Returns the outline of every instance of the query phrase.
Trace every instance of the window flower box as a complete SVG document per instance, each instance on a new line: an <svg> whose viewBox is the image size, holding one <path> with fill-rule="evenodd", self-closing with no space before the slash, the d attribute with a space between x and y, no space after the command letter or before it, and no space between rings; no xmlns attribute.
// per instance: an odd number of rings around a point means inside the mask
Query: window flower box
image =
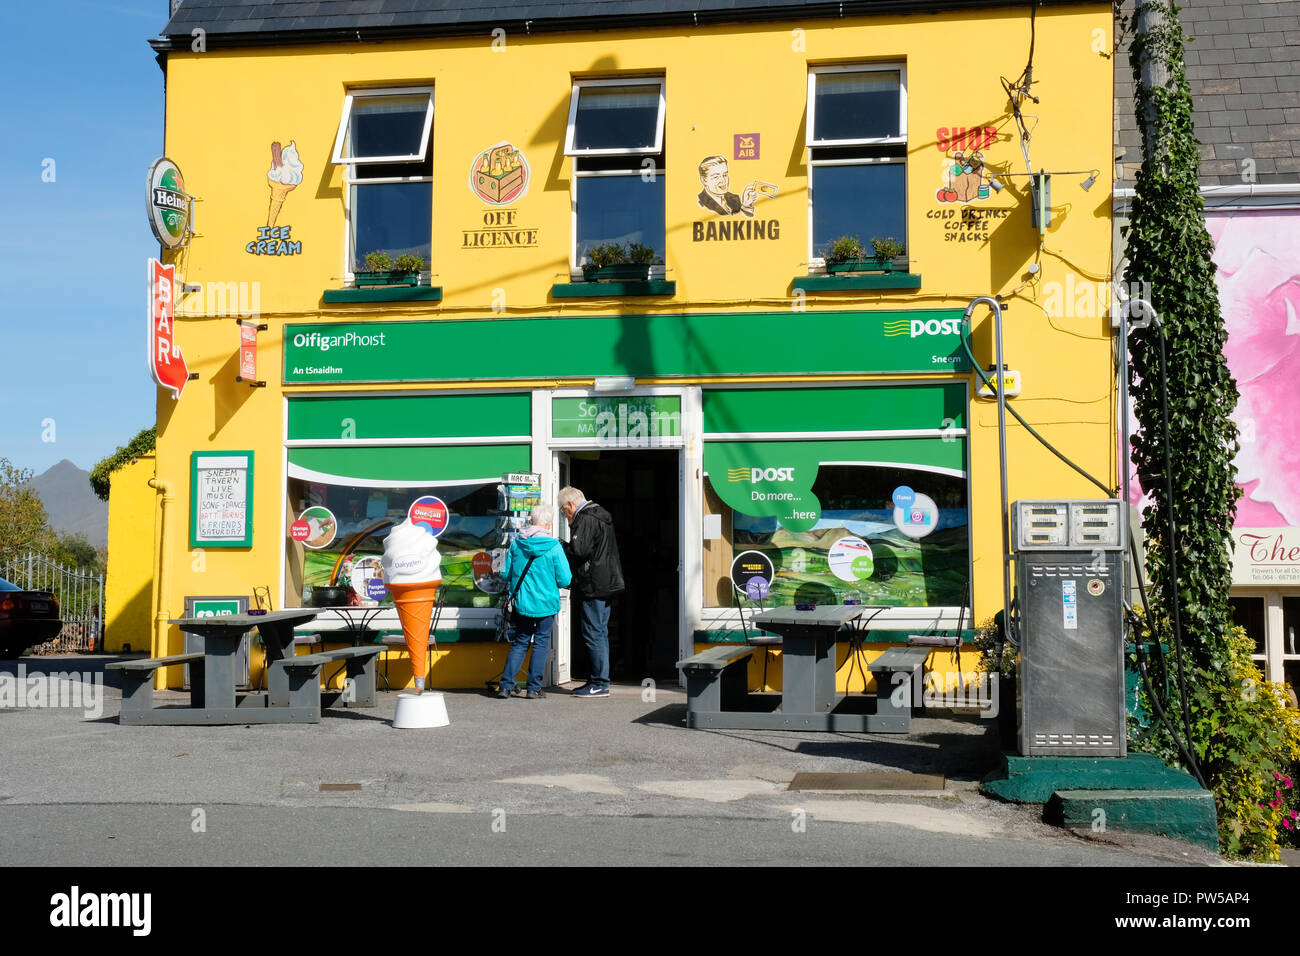
<svg viewBox="0 0 1300 956"><path fill-rule="evenodd" d="M582 269L584 280L589 282L600 281L648 281L651 268L650 264L642 264L622 263L597 267L589 264L584 265Z"/></svg>
<svg viewBox="0 0 1300 956"><path fill-rule="evenodd" d="M356 288L380 286L390 286L407 287L419 285L419 272L388 270L359 270L354 273Z"/></svg>
<svg viewBox="0 0 1300 956"><path fill-rule="evenodd" d="M891 258L877 257L861 259L850 259L826 262L826 272L831 275L865 273L883 273L908 272L908 259L904 256Z"/></svg>

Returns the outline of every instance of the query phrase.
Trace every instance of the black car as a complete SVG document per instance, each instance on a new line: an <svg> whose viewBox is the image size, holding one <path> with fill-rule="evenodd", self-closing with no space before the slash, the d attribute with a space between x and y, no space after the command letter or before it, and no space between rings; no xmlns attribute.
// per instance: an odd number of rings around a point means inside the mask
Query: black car
<svg viewBox="0 0 1300 956"><path fill-rule="evenodd" d="M28 647L50 640L60 632L62 626L58 602L54 594L48 591L26 591L0 577L0 658L8 659L20 656Z"/></svg>

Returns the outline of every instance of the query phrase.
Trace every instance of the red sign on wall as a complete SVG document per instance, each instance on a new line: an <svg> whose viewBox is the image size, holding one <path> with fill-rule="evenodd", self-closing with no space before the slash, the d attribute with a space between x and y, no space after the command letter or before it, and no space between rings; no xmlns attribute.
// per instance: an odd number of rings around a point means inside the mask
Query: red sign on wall
<svg viewBox="0 0 1300 956"><path fill-rule="evenodd" d="M155 381L161 386L172 390L174 399L179 399L190 374L180 347L176 342L174 336L175 265L163 266L157 259L150 259L148 265L150 326L150 366Z"/></svg>
<svg viewBox="0 0 1300 956"><path fill-rule="evenodd" d="M240 380L253 382L257 381L257 329L255 325L240 322L239 375Z"/></svg>

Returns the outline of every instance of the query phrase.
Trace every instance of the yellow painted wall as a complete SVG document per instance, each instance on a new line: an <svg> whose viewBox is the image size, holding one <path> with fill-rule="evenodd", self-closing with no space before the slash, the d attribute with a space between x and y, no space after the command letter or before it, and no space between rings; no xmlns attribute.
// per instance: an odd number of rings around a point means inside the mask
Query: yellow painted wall
<svg viewBox="0 0 1300 956"><path fill-rule="evenodd" d="M253 585L270 585L281 607L283 396L307 390L280 386L284 322L326 318L389 320L580 314L792 309L792 322L814 335L817 309L963 308L974 295L1013 293L1029 278L1025 267L1037 261L1040 273L1014 296L1006 321L1007 363L1023 375L1024 392L1014 404L1049 439L1104 482L1115 482L1116 448L1108 318L1076 290L1110 273L1112 62L1096 52L1110 47L1111 9L1096 4L1038 10L1035 41L1032 162L1035 169L1099 171L1091 192L1078 187L1083 175L1058 175L1053 184L1053 223L1042 242L1030 224L1029 193L1024 175L1000 175L1007 188L975 206L1008 211L990 224L987 241L946 241L937 193L950 160L938 147L939 128L996 126L997 142L984 152L994 174L1026 172L999 76L1015 74L1030 48L1030 18L1024 9L759 25L508 37L501 51L487 38L168 54L165 153L179 164L197 203L195 239L174 260L186 283L241 284L269 327L259 338L261 390L237 382L237 308L210 315L206 295L190 296L179 311L177 339L198 377L178 402L159 391L158 471L178 497L167 532L170 576L163 612L179 617L185 594L250 593ZM808 270L808 171L804 124L809 66L864 61L906 61L908 136L907 240L912 271L924 276L919 293L809 293L801 314L790 283ZM571 160L562 153L573 78L658 73L666 78L666 264L677 295L650 300L550 299L550 286L567 280L571 254ZM322 291L344 286L346 232L342 169L329 163L345 93L350 87L434 85L432 282L445 290L442 303L323 306ZM189 454L194 450L252 449L257 457L253 546L194 554L188 547ZM778 184L778 197L760 202L757 217L781 221L779 241L693 243L690 224L711 217L696 205L698 161L709 154L731 155L733 133L761 135L761 159L731 162L732 190L755 178ZM503 139L523 149L533 169L529 195L507 208L541 235L535 250L463 249L462 231L481 227L485 205L467 186L477 152ZM971 410L971 512L976 622L1002 605L995 404L975 400ZM267 218L270 142L296 143L305 165L305 181L288 195L278 220L302 246L301 255L251 256L244 248ZM1011 497L1096 497L1098 492L1013 426L1010 431ZM450 679L478 685L495 665L495 650L466 644L449 650L461 662ZM979 318L973 341L981 365L994 361L989 320ZM179 653L182 637L173 627L160 653Z"/></svg>
<svg viewBox="0 0 1300 956"><path fill-rule="evenodd" d="M155 457L151 454L141 456L115 470L110 478L108 541L109 558L105 583L105 651L120 652L129 647L133 652L149 651L151 641L150 618L154 560L153 535L156 492L146 483L154 476Z"/></svg>

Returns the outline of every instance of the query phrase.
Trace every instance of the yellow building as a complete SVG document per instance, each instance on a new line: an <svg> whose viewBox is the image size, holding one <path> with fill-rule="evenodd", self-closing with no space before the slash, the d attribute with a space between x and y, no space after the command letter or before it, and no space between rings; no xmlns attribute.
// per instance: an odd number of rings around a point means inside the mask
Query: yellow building
<svg viewBox="0 0 1300 956"><path fill-rule="evenodd" d="M768 604L862 602L888 608L873 620L874 641L972 626L1003 606L997 404L979 397L971 363L994 364L992 313L978 305L968 336L963 313L976 296L1004 298L1006 365L1020 375L1015 407L1059 449L1109 486L1116 484L1116 400L1109 315L1112 72L1109 4L1047 4L1032 8L935 4L903 14L877 4L707 4L677 15L650 3L513 6L507 22L490 5L415 3L413 13L298 17L208 0L185 0L155 44L166 79L165 154L183 172L172 192L194 198L189 244L162 253L186 291L177 301L174 343L190 375L178 398L159 388L157 461L159 539L154 654L179 652L185 597L270 594L275 608L336 601L331 585L368 597L384 533L423 495L446 503L451 520L441 539L444 601L429 686L476 686L500 673L505 647L492 641L497 598L487 567L502 541L503 474L539 474L543 500L572 483L614 514L628 587L610 629L616 681L675 680L674 662L705 642L745 638L732 571L738 557L771 565ZM1008 433L1009 498L1098 497L1098 491L1015 426ZM411 286L363 275L368 252L422 257ZM584 676L565 606L551 657L554 682ZM639 270L612 280L591 270L622 252ZM412 676L400 646L386 655L394 685ZM1050 193L1031 190L1029 172L1052 173ZM861 689L862 673L844 666L839 681ZM391 609L378 626L399 630Z"/></svg>

